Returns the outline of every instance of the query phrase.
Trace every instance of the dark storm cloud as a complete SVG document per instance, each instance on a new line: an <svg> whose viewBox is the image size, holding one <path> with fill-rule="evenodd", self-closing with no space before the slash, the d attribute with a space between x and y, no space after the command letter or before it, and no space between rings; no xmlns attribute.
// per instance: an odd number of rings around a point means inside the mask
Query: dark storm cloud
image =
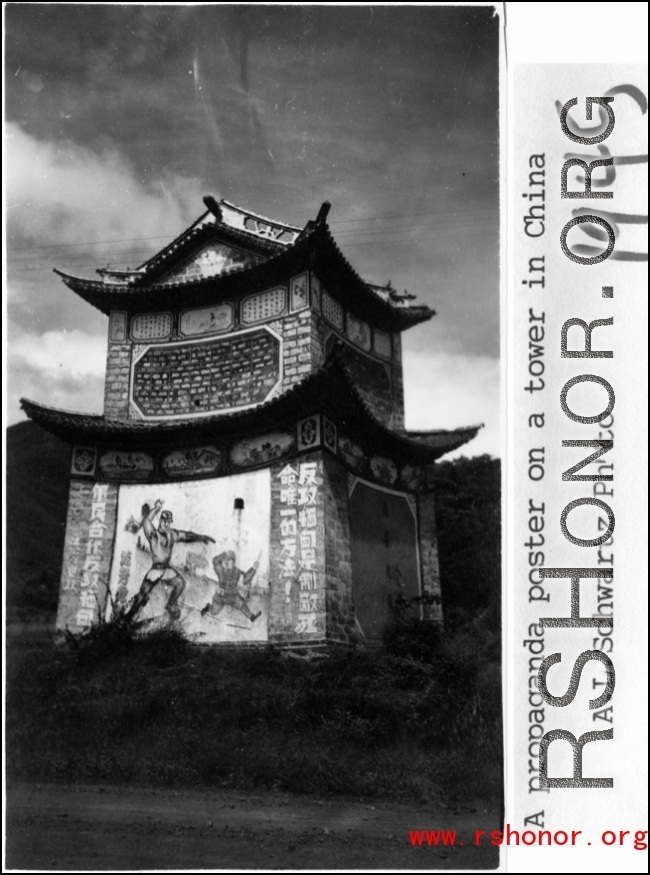
<svg viewBox="0 0 650 875"><path fill-rule="evenodd" d="M11 4L6 7L6 114L21 150L30 155L39 188L16 172L9 214L10 248L10 290L20 303L11 310L23 328L35 308L35 286L60 304L48 307L56 330L78 324L83 307L49 273L26 274L23 247L175 234L201 211L200 195L208 190L258 211L299 225L314 217L322 200L332 200L331 227L342 249L362 275L408 289L439 311L438 319L405 337L406 350L432 348L470 355L498 355L498 21L490 7L174 6L107 6ZM131 254L137 247L164 245L155 241L92 248L33 249L30 265L67 266L89 274L88 265L143 260L148 253ZM63 172L77 193L70 203L58 181ZM81 220L60 222L56 217L71 208ZM72 179L81 154L85 176Z"/></svg>
<svg viewBox="0 0 650 875"><path fill-rule="evenodd" d="M442 156L453 135L468 132L468 165L475 162L482 140L496 144L496 22L489 9L278 7L209 7L205 8L63 7L57 5L8 7L7 115L37 137L68 136L79 144L101 146L105 140L121 143L142 173L150 173L159 164L184 175L207 177L221 168L238 180L251 178L247 161L262 162L255 170L280 173L298 160L311 159L301 175L317 189L324 187L323 172L351 173L364 168L385 173L415 148ZM29 92L11 71L20 68L42 78L43 92ZM209 105L224 136L218 145L206 137L205 105ZM203 94L197 94L193 68L198 61ZM268 148L274 145L280 153L269 159ZM398 186L413 190L412 178ZM274 180L261 180L263 189Z"/></svg>

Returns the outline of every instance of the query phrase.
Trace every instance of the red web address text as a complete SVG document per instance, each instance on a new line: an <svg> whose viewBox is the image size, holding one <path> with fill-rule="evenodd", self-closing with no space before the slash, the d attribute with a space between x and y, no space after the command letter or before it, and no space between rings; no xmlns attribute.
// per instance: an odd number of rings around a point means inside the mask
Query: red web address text
<svg viewBox="0 0 650 875"><path fill-rule="evenodd" d="M591 845L593 843L585 839L579 840L578 837L583 835L582 831L574 830L569 832L562 830L552 832L548 830L527 830L520 833L507 824L505 831L493 831L488 835L487 831L479 830L475 832L472 844L479 846L484 842L494 846L507 845L544 846L556 846L583 844ZM409 830L410 843L414 846L463 846L464 842L460 840L456 831ZM600 837L600 843L606 846L621 845L629 846L633 844L634 850L647 851L647 831L638 830L634 832L627 830L614 831L606 830Z"/></svg>

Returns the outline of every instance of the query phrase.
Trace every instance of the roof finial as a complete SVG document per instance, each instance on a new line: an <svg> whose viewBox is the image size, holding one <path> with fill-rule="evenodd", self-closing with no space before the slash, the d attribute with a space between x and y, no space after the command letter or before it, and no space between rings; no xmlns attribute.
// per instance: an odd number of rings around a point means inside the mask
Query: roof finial
<svg viewBox="0 0 650 875"><path fill-rule="evenodd" d="M203 201L208 210L214 215L217 221L221 222L223 218L221 207L213 195L209 194L206 194L203 199Z"/></svg>
<svg viewBox="0 0 650 875"><path fill-rule="evenodd" d="M318 225L324 223L329 213L332 204L328 201L324 201L321 206L316 219L316 224Z"/></svg>

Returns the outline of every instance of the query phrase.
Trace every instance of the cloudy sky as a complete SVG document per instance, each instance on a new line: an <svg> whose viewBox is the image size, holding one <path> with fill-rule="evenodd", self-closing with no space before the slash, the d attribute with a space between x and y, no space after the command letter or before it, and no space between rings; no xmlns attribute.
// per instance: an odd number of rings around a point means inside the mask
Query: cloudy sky
<svg viewBox="0 0 650 875"><path fill-rule="evenodd" d="M95 266L136 266L165 245L203 211L202 197L206 192L298 226L315 217L322 200L332 201L329 224L344 254L365 278L407 289L438 312L435 319L404 334L407 427L453 427L485 420L487 429L464 452L498 454L498 22L490 7L172 6L6 5L6 212L9 366L8 423L20 421L19 396L66 408L101 413L107 319L68 290L52 272L53 267L92 277Z"/></svg>

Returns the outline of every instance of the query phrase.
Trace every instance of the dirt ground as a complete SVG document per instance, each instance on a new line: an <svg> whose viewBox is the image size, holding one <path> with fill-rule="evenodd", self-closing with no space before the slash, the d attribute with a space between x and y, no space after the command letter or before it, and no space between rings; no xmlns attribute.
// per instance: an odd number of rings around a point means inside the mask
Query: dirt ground
<svg viewBox="0 0 650 875"><path fill-rule="evenodd" d="M474 846L474 830L498 830L498 812L481 806L455 809L434 803L411 805L291 796L277 793L246 793L221 790L176 790L22 783L7 788L5 870L104 871L170 869L190 870L201 869L490 869L498 865L498 848ZM456 847L411 846L409 830L457 830Z"/></svg>

